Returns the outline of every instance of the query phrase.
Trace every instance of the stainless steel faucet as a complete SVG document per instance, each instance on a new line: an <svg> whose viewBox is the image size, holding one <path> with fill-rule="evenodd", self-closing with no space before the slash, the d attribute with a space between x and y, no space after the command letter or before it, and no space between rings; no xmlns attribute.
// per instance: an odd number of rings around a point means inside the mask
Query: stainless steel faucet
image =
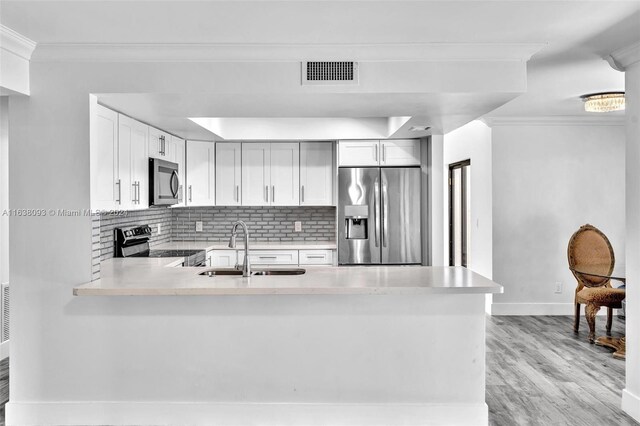
<svg viewBox="0 0 640 426"><path fill-rule="evenodd" d="M247 226L245 222L241 221L237 221L233 223L229 244L229 248L236 248L236 240L237 230L238 226L241 226L244 234L244 258L243 273L243 277L249 277L251 274L251 268L249 258L249 234Z"/></svg>

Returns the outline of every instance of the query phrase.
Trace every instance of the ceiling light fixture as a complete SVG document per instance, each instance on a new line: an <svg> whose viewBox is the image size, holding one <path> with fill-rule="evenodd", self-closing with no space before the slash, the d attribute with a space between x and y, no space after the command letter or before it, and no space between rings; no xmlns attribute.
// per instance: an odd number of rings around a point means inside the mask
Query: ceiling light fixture
<svg viewBox="0 0 640 426"><path fill-rule="evenodd" d="M625 109L625 92L603 92L580 96L585 103L585 111L590 112L607 112L623 110Z"/></svg>
<svg viewBox="0 0 640 426"><path fill-rule="evenodd" d="M430 129L430 127L428 126L411 126L409 129L409 131L416 131L414 132L422 131L426 131Z"/></svg>

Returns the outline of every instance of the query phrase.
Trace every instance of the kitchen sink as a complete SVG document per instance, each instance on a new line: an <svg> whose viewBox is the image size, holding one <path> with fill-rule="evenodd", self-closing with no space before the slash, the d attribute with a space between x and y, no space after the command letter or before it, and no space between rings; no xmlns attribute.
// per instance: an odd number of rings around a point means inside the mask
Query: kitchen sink
<svg viewBox="0 0 640 426"><path fill-rule="evenodd" d="M278 269L255 269L251 272L251 276L283 275L300 275L304 274L307 270L300 268L280 268ZM243 272L242 270L239 270L227 268L222 268L218 269L209 269L198 274L210 277L223 276L242 276Z"/></svg>
<svg viewBox="0 0 640 426"><path fill-rule="evenodd" d="M297 268L291 268L289 269L257 269L252 271L252 275L260 276L261 275L303 275L306 271L305 269Z"/></svg>

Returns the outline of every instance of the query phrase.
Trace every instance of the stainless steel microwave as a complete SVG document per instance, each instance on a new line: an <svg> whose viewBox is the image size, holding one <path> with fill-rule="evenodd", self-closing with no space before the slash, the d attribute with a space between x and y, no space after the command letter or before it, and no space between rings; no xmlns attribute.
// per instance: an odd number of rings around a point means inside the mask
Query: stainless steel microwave
<svg viewBox="0 0 640 426"><path fill-rule="evenodd" d="M149 205L172 205L181 202L181 185L179 181L179 167L176 163L154 158L149 158Z"/></svg>

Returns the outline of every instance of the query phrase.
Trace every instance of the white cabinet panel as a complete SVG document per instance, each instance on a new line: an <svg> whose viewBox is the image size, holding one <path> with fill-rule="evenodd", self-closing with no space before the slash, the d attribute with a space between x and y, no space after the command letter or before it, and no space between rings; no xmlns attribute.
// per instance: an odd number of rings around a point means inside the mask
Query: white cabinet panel
<svg viewBox="0 0 640 426"><path fill-rule="evenodd" d="M379 166L379 140L370 140L348 141L342 140L338 142L339 150L339 166Z"/></svg>
<svg viewBox="0 0 640 426"><path fill-rule="evenodd" d="M271 162L270 158L271 152L271 148L269 143L242 143L242 204L246 206L258 206L269 205L271 200L271 183L270 166Z"/></svg>
<svg viewBox="0 0 640 426"><path fill-rule="evenodd" d="M168 161L175 161L168 158L170 153L169 146L171 142L171 135L158 129L149 126L149 143L148 145L149 157L155 158L159 158Z"/></svg>
<svg viewBox="0 0 640 426"><path fill-rule="evenodd" d="M132 146L133 120L123 115L119 114L118 121L118 180L120 184L121 208L125 210L131 210L135 208L135 202L137 194L132 176Z"/></svg>
<svg viewBox="0 0 640 426"><path fill-rule="evenodd" d="M404 140L385 140L381 141L381 149L380 164L383 166L409 166L420 165L420 141L413 139L408 139Z"/></svg>
<svg viewBox="0 0 640 426"><path fill-rule="evenodd" d="M216 267L234 267L237 262L237 250L212 250L207 253L207 266Z"/></svg>
<svg viewBox="0 0 640 426"><path fill-rule="evenodd" d="M119 208L120 192L120 186L117 181L118 177L118 114L100 105L93 103L91 117L90 159L91 191L91 208L96 209L110 209Z"/></svg>
<svg viewBox="0 0 640 426"><path fill-rule="evenodd" d="M149 195L148 193L149 185L148 166L149 168L148 153L148 125L131 119L131 175L133 195L133 209L145 209L149 207Z"/></svg>
<svg viewBox="0 0 640 426"><path fill-rule="evenodd" d="M279 206L294 206L299 205L300 185L299 181L300 171L299 166L300 156L298 143L271 143L270 164L270 176L271 186L270 205Z"/></svg>
<svg viewBox="0 0 640 426"><path fill-rule="evenodd" d="M216 145L216 164L215 168L216 176L216 205L221 206L236 206L241 205L242 172L241 167L242 152L241 143L220 143L219 141Z"/></svg>
<svg viewBox="0 0 640 426"><path fill-rule="evenodd" d="M333 177L334 173L333 164L333 143L321 142L302 142L300 145L300 205L311 206L318 205L332 205L334 201L333 198Z"/></svg>
<svg viewBox="0 0 640 426"><path fill-rule="evenodd" d="M329 265L333 264L333 250L299 250L299 265Z"/></svg>
<svg viewBox="0 0 640 426"><path fill-rule="evenodd" d="M298 250L250 250L249 257L251 265L298 265ZM244 250L238 250L238 260L240 264L244 264Z"/></svg>
<svg viewBox="0 0 640 426"><path fill-rule="evenodd" d="M215 202L215 178L214 174L215 154L215 147L213 142L188 141L186 145L186 182L187 186L186 197L186 204L190 206L212 206Z"/></svg>

